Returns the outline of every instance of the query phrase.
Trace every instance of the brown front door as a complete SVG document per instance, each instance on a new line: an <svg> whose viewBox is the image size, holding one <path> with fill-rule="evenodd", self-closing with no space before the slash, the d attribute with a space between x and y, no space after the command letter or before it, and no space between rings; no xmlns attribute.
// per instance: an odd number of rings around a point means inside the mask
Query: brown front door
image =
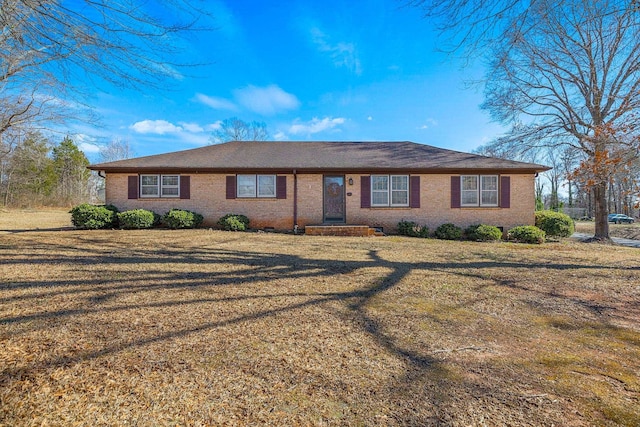
<svg viewBox="0 0 640 427"><path fill-rule="evenodd" d="M324 212L323 217L323 222L344 223L346 219L345 214L345 187L344 176L341 175L337 176L324 176L323 189L323 207Z"/></svg>

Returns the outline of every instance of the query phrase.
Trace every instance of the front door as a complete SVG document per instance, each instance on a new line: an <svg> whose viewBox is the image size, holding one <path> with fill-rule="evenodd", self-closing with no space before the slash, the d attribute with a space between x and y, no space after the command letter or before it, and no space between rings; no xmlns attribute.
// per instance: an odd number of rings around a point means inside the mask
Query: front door
<svg viewBox="0 0 640 427"><path fill-rule="evenodd" d="M344 176L324 176L323 189L323 208L324 212L323 217L323 222L344 223L346 219L345 214L345 193Z"/></svg>

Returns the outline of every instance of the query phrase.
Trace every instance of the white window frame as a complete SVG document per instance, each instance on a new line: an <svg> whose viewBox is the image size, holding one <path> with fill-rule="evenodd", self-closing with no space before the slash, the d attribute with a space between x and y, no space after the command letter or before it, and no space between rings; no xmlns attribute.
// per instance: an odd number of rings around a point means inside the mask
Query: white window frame
<svg viewBox="0 0 640 427"><path fill-rule="evenodd" d="M480 206L493 207L497 207L499 204L499 177L496 175L481 175L480 178L480 195L479 193ZM489 179L495 179L495 188L487 190L485 185L485 181ZM491 202L484 202L484 195L488 194L495 194L495 203Z"/></svg>
<svg viewBox="0 0 640 427"><path fill-rule="evenodd" d="M236 194L237 198L276 198L277 190L277 182L276 175L244 174L240 174L236 176ZM250 191L243 190L243 187L250 187ZM264 182L265 178L271 181L270 183ZM241 180L245 180L242 186L240 184Z"/></svg>
<svg viewBox="0 0 640 427"><path fill-rule="evenodd" d="M180 175L170 174L165 175L157 174L140 174L140 198L180 198ZM145 184L143 183L145 177L155 177L156 181L156 185ZM177 178L177 184L163 184L164 178L175 177ZM151 187L155 188L154 194L144 194L143 188L151 188ZM175 194L165 194L165 189L173 189L177 190Z"/></svg>
<svg viewBox="0 0 640 427"><path fill-rule="evenodd" d="M462 207L499 207L499 175L462 175L460 178L460 201ZM475 178L475 188L469 188L465 189L465 178ZM490 203L484 202L484 196L489 194L495 194L495 203ZM465 194L468 195L475 194L475 201L472 203L465 203ZM491 180L495 182L495 188L491 189L486 189Z"/></svg>
<svg viewBox="0 0 640 427"><path fill-rule="evenodd" d="M409 207L409 175L371 175L371 194L370 198L372 207ZM394 203L394 200L397 200L397 196L401 194L406 194L406 202L398 203ZM385 194L385 203L376 203L376 199L373 195L382 195ZM377 178L384 178L386 184L383 189L378 185L376 185ZM406 188L398 188L397 179L393 178L403 178ZM379 181L380 184L383 181Z"/></svg>

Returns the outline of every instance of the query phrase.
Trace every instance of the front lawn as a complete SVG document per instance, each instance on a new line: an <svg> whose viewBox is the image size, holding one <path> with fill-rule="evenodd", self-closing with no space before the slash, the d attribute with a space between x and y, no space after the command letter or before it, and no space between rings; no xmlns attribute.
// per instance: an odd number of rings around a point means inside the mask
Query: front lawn
<svg viewBox="0 0 640 427"><path fill-rule="evenodd" d="M200 230L88 231L55 230L0 232L0 425L485 425L534 426L640 425L640 253L638 249L563 241L541 245L459 242L397 237L339 238Z"/></svg>

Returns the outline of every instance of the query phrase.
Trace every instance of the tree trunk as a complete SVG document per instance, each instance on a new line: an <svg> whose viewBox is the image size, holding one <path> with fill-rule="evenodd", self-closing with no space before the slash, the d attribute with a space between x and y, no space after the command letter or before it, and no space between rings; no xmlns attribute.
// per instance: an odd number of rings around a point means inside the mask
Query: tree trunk
<svg viewBox="0 0 640 427"><path fill-rule="evenodd" d="M608 214L607 204L606 183L602 182L594 185L593 188L593 196L595 208L595 233L594 238L598 240L609 240L609 225L607 216Z"/></svg>

